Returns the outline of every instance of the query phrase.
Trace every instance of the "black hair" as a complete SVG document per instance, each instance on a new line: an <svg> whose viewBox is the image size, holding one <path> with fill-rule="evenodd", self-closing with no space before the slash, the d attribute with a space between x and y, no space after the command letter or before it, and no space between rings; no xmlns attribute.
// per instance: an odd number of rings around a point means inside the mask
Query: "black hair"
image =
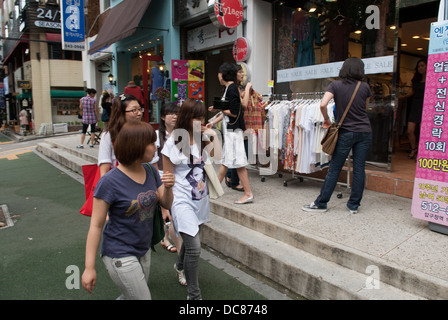
<svg viewBox="0 0 448 320"><path fill-rule="evenodd" d="M171 103L166 103L162 105L160 112L160 117L164 117L169 114L178 113L180 108L179 104L174 102L169 102ZM166 141L166 130L165 121L161 119L159 126L160 149L162 149L165 141Z"/></svg>
<svg viewBox="0 0 448 320"><path fill-rule="evenodd" d="M237 75L237 68L235 64L226 62L219 67L218 72L222 74L222 76L223 80L228 81L236 81Z"/></svg>
<svg viewBox="0 0 448 320"><path fill-rule="evenodd" d="M86 93L90 95L91 93L95 94L98 92L96 90L92 88L88 88L86 91Z"/></svg>
<svg viewBox="0 0 448 320"><path fill-rule="evenodd" d="M354 57L352 57L345 60L341 69L339 73L339 77L345 82L346 81L363 81L365 76L364 69L364 63L361 59Z"/></svg>
<svg viewBox="0 0 448 320"><path fill-rule="evenodd" d="M422 59L419 59L415 67L415 72L413 77L411 81L413 82L411 83L417 83L422 81L422 76L418 71L418 66L420 63L421 62L425 63L426 66L427 64L427 60L424 58L420 58Z"/></svg>

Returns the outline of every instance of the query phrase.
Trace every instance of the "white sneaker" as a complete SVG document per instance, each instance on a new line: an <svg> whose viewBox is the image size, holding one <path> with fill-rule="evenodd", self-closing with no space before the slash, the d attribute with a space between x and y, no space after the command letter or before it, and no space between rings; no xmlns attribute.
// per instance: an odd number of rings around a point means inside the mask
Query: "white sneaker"
<svg viewBox="0 0 448 320"><path fill-rule="evenodd" d="M90 144L90 146L89 144L90 148L94 148L94 145Z"/></svg>
<svg viewBox="0 0 448 320"><path fill-rule="evenodd" d="M82 146L84 145L79 145L77 146L76 147L76 148L81 149L85 148Z"/></svg>
<svg viewBox="0 0 448 320"><path fill-rule="evenodd" d="M174 267L174 269L176 272L178 279L179 283L184 286L188 285L187 284L187 283L184 270L178 270L175 262Z"/></svg>
<svg viewBox="0 0 448 320"><path fill-rule="evenodd" d="M312 212L325 212L329 209L325 208L321 208L315 205L313 201L310 205L304 205L302 208L303 211Z"/></svg>
<svg viewBox="0 0 448 320"><path fill-rule="evenodd" d="M357 214L358 212L358 210L353 210L351 209L347 206L346 205L347 210L352 214Z"/></svg>

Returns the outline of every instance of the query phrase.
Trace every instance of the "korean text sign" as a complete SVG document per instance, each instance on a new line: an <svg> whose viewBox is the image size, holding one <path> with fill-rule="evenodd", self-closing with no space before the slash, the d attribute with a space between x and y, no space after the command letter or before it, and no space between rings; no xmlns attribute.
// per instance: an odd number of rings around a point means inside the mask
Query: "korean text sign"
<svg viewBox="0 0 448 320"><path fill-rule="evenodd" d="M63 47L64 50L83 51L85 50L85 33L84 10L84 0L61 0L61 27Z"/></svg>
<svg viewBox="0 0 448 320"><path fill-rule="evenodd" d="M412 215L416 218L443 225L448 225L448 158L447 154L448 130L448 105L447 101L448 93L448 22L436 23L431 24L431 30L423 110L415 178L412 205Z"/></svg>

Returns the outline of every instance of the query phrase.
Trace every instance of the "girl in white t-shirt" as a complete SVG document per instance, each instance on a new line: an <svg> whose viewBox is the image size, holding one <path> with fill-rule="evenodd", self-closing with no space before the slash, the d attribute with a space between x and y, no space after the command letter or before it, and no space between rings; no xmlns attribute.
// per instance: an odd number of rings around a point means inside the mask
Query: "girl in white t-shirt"
<svg viewBox="0 0 448 320"><path fill-rule="evenodd" d="M206 158L210 156L217 160L221 160L221 145L216 132L201 125L207 110L202 102L188 97L181 106L175 129L162 150L164 172L174 173L176 182L173 188L173 194L174 200L171 208L172 218L176 232L180 234L183 242L177 262L174 266L177 273L184 271L187 282L188 299L197 300L202 298L198 280L198 267L201 248L199 232L201 224L209 221L209 201L207 181L204 169Z"/></svg>

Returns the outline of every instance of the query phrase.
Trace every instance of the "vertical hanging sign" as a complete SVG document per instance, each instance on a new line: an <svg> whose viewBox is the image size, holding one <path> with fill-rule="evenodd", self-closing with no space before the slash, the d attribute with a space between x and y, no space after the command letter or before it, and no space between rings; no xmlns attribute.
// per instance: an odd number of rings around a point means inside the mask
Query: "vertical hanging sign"
<svg viewBox="0 0 448 320"><path fill-rule="evenodd" d="M251 51L250 43L248 39L244 37L240 37L234 42L233 49L233 56L236 62L238 62L247 61L250 55Z"/></svg>
<svg viewBox="0 0 448 320"><path fill-rule="evenodd" d="M85 51L85 33L84 10L84 0L61 0L61 17L62 49L66 50L81 51Z"/></svg>
<svg viewBox="0 0 448 320"><path fill-rule="evenodd" d="M241 0L209 0L208 5L209 16L214 25L221 29L231 29L235 28L242 22L244 13L243 4L242 6Z"/></svg>
<svg viewBox="0 0 448 320"><path fill-rule="evenodd" d="M432 23L431 28L425 92L417 161L412 203L412 215L416 218L428 221L436 224L448 226L448 156L447 152L448 132L448 105L447 101L448 91L448 21Z"/></svg>

